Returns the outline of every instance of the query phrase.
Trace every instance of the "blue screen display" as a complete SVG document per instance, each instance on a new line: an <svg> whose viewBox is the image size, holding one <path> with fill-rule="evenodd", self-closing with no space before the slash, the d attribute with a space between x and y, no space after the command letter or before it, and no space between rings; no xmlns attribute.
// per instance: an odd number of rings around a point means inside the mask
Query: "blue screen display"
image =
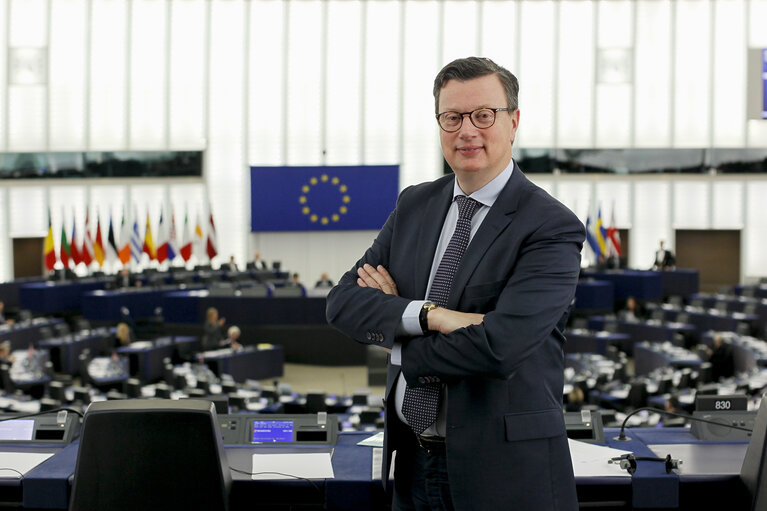
<svg viewBox="0 0 767 511"><path fill-rule="evenodd" d="M767 119L767 49L762 49L762 85L763 99L762 114L762 118Z"/></svg>
<svg viewBox="0 0 767 511"><path fill-rule="evenodd" d="M293 421L287 420L255 420L252 426L252 443L259 443L293 442L293 432L294 426Z"/></svg>

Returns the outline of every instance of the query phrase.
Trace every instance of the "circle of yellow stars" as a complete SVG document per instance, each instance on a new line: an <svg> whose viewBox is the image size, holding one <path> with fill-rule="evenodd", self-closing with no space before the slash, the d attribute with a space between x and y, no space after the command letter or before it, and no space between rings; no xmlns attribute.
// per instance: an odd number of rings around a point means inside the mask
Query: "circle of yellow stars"
<svg viewBox="0 0 767 511"><path fill-rule="evenodd" d="M342 216L348 212L348 205L351 200L348 194L348 187L340 182L338 177L331 177L326 174L322 174L318 177L311 177L308 184L304 184L301 188L301 194L299 198L302 214L307 215L311 223L319 223L322 225L327 225L331 222L338 222ZM313 212L308 204L308 195L313 187L321 183L329 183L337 188L341 196L341 204L336 211L327 216L321 216Z"/></svg>

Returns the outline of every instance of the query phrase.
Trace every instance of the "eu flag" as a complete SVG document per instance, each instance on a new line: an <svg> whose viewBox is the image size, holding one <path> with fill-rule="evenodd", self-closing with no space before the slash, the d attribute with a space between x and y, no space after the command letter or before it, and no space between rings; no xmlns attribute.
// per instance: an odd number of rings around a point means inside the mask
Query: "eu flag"
<svg viewBox="0 0 767 511"><path fill-rule="evenodd" d="M395 206L398 193L399 165L387 166L327 166L305 167L251 167L251 232L280 231L379 230Z"/></svg>

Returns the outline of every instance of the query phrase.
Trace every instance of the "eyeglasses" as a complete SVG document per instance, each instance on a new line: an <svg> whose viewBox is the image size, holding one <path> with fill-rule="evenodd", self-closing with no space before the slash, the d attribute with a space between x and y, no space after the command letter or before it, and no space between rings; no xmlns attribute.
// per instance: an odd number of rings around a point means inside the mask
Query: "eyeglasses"
<svg viewBox="0 0 767 511"><path fill-rule="evenodd" d="M461 112L448 111L437 114L436 118L442 130L450 133L458 131L462 126L464 116L468 115L473 125L480 129L487 129L494 125L496 117L496 113L500 111L512 111L515 109L509 108L481 108L470 112Z"/></svg>

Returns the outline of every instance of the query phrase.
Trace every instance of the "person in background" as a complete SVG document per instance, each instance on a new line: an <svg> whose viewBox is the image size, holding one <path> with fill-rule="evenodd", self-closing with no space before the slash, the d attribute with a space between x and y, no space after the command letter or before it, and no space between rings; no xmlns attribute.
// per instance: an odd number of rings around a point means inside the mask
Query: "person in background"
<svg viewBox="0 0 767 511"><path fill-rule="evenodd" d="M259 251L255 251L254 254L253 261L248 264L248 269L264 270L268 270L268 266L265 261L261 259L261 255Z"/></svg>
<svg viewBox="0 0 767 511"><path fill-rule="evenodd" d="M672 252L664 247L664 241L660 240L658 249L655 254L655 260L653 265L653 269L658 270L669 269L675 266L675 257Z"/></svg>
<svg viewBox="0 0 767 511"><path fill-rule="evenodd" d="M735 374L735 370L733 349L729 342L725 341L721 333L716 333L713 339L713 348L709 348L707 351L709 355L709 362L711 363L712 381L717 382L722 378L727 378L731 377Z"/></svg>
<svg viewBox="0 0 767 511"><path fill-rule="evenodd" d="M13 363L14 359L13 355L11 353L11 344L9 341L5 341L0 344L0 364L4 363L11 364Z"/></svg>
<svg viewBox="0 0 767 511"><path fill-rule="evenodd" d="M4 302L0 300L0 324L6 324L10 325L14 324L14 320L6 318L4 311Z"/></svg>
<svg viewBox="0 0 767 511"><path fill-rule="evenodd" d="M332 288L334 285L333 281L329 279L327 272L322 272L320 279L316 282L315 287L316 288Z"/></svg>
<svg viewBox="0 0 767 511"><path fill-rule="evenodd" d="M125 322L121 322L117 325L114 339L113 348L117 348L129 345L133 340L132 332L129 325Z"/></svg>
<svg viewBox="0 0 767 511"><path fill-rule="evenodd" d="M134 274L131 273L129 269L123 267L118 273L115 278L115 287L119 289L120 288L126 288L134 286L140 286L142 281L137 281Z"/></svg>
<svg viewBox="0 0 767 511"><path fill-rule="evenodd" d="M238 268L236 264L234 255L231 255L229 261L226 266L225 268L221 268L229 272L239 272Z"/></svg>
<svg viewBox="0 0 767 511"><path fill-rule="evenodd" d="M640 320L643 316L641 312L641 308L633 296L629 296L626 301L625 308L618 312L618 316L620 320L624 321L628 321L635 322Z"/></svg>
<svg viewBox="0 0 767 511"><path fill-rule="evenodd" d="M585 401L583 390L578 386L574 385L572 389L568 394L568 401L565 407L565 411L570 412L576 412L581 411Z"/></svg>
<svg viewBox="0 0 767 511"><path fill-rule="evenodd" d="M241 349L242 345L238 341L241 335L241 331L239 327L233 325L228 328L227 333L227 338L221 341L221 345L229 347L233 349Z"/></svg>
<svg viewBox="0 0 767 511"><path fill-rule="evenodd" d="M203 335L201 340L202 348L205 351L219 348L222 340L227 336L224 334L223 327L225 323L225 318L219 318L219 314L217 308L211 307L207 309Z"/></svg>
<svg viewBox="0 0 767 511"><path fill-rule="evenodd" d="M302 286L298 273L293 273L291 276L290 280L286 282L286 285L291 286Z"/></svg>

